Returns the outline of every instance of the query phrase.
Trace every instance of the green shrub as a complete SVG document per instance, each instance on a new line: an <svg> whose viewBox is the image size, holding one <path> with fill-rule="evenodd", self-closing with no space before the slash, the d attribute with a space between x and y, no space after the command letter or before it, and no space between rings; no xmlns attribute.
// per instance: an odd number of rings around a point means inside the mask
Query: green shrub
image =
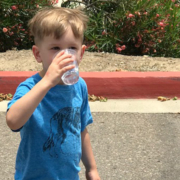
<svg viewBox="0 0 180 180"><path fill-rule="evenodd" d="M50 1L46 0L2 0L4 1L0 1L0 52L6 51L7 50L11 50L12 48L23 49L27 49L31 48L33 43L33 39L30 36L29 31L27 25L29 20L35 13L38 9L42 7L51 5Z"/></svg>
<svg viewBox="0 0 180 180"><path fill-rule="evenodd" d="M85 40L88 47L88 51L95 51L102 52L100 51L119 53L127 55L143 55L145 54L153 56L180 57L180 25L179 27L180 19L180 6L179 1L175 0L130 0L132 1L124 0L91 0L86 6L85 10L90 18L89 27L85 35ZM66 3L68 6L68 2L72 2L71 7L74 0L70 0Z"/></svg>
<svg viewBox="0 0 180 180"><path fill-rule="evenodd" d="M87 51L108 52L119 53L127 55L143 55L173 57L180 57L180 4L178 0L130 0L132 1L124 0L84 0L82 3L77 0L68 0L61 5L63 6L73 8L82 4L86 5L84 9L90 18L88 29L85 34L85 42L88 48ZM33 43L33 39L30 37L27 25L28 20L32 17L37 10L42 7L52 5L52 0L4 0L0 2L0 52L5 51L14 47L18 49L30 49Z"/></svg>

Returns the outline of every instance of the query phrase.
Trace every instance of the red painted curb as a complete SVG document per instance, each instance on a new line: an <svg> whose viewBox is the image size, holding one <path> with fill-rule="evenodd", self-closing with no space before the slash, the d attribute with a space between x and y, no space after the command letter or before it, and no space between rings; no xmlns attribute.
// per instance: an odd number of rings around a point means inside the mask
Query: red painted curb
<svg viewBox="0 0 180 180"><path fill-rule="evenodd" d="M124 99L128 99L132 98L133 99L156 98L159 96L165 96L171 98L175 96L180 97L180 72L81 72L80 75L87 83L88 89L89 94L93 94L97 96L104 96L108 98L117 99L119 98ZM5 71L0 71L0 93L10 93L14 94L15 91L19 83L37 72L33 72L23 71L19 72L15 71L11 72Z"/></svg>

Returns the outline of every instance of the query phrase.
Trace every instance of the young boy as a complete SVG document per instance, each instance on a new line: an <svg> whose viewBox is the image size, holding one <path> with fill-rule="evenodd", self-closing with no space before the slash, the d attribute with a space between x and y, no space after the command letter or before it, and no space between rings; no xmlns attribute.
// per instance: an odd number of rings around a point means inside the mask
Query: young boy
<svg viewBox="0 0 180 180"><path fill-rule="evenodd" d="M6 119L9 128L15 131L20 131L21 139L16 160L16 165L15 180L79 180L78 174L80 170L79 163L81 158L86 170L86 176L87 180L100 180L98 173L91 146L88 132L86 126L92 122L92 118L88 102L88 96L86 84L81 77L76 84L68 86L63 84L61 77L65 72L75 67L67 64L73 61L70 55L65 54L64 51L59 51L65 49L70 48L75 50L77 54L76 57L79 64L85 51L85 45L82 45L83 35L88 19L86 15L79 10L54 7L40 10L29 22L31 32L34 37L35 44L32 48L34 56L38 63L42 63L42 71L39 72L20 84L17 89L12 101L8 105L8 109Z"/></svg>

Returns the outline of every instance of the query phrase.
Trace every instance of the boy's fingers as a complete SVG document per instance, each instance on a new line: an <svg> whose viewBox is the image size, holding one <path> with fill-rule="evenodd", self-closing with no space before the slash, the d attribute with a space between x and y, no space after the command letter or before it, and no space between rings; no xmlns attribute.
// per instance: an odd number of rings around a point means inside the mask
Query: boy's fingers
<svg viewBox="0 0 180 180"><path fill-rule="evenodd" d="M69 58L73 56L69 54L65 54L65 52L63 51L59 53L54 57L54 62L56 62L58 64L63 60L67 58Z"/></svg>
<svg viewBox="0 0 180 180"><path fill-rule="evenodd" d="M54 55L53 60L56 61L57 61L58 57L63 55L63 54L66 52L63 51L59 52L59 53Z"/></svg>
<svg viewBox="0 0 180 180"><path fill-rule="evenodd" d="M64 67L72 65L70 64L73 63L74 60L70 58L66 58L66 59L60 61L59 64L59 68L62 69Z"/></svg>
<svg viewBox="0 0 180 180"><path fill-rule="evenodd" d="M63 67L61 70L63 74L68 71L76 67L74 66L76 65L70 65Z"/></svg>

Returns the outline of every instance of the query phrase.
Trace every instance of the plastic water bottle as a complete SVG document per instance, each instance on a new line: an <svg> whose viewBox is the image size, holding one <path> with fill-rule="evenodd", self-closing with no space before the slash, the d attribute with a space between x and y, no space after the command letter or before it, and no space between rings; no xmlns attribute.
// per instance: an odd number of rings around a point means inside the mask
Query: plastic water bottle
<svg viewBox="0 0 180 180"><path fill-rule="evenodd" d="M74 61L73 62L68 64L69 65L75 65L75 68L72 69L64 73L61 78L64 84L68 85L72 85L76 83L77 83L77 82L79 79L79 73L78 64L76 58L76 51L72 49L65 49L65 51L64 49L65 53L70 54L72 55L72 59L74 59Z"/></svg>

